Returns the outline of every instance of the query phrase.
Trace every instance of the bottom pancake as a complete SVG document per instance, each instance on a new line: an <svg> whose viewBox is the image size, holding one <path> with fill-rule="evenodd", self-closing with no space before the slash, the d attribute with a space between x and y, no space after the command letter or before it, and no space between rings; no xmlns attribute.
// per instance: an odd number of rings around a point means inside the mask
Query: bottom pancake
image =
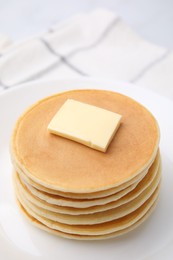
<svg viewBox="0 0 173 260"><path fill-rule="evenodd" d="M18 198L20 202L25 209L28 213L30 215L34 218L36 219L43 224L51 229L57 230L66 233L68 233L76 235L87 235L91 236L100 235L104 235L119 231L129 227L134 224L142 218L152 206L157 199L158 198L159 190L159 186L158 186L154 193L151 196L143 205L133 212L121 218L111 221L105 223L90 225L71 225L60 223L59 222L50 220L44 217L39 216L39 215L32 211L32 209L24 204L20 198L21 197Z"/></svg>
<svg viewBox="0 0 173 260"><path fill-rule="evenodd" d="M40 222L28 213L19 202L18 202L20 209L27 219L35 226L51 234L64 238L72 239L77 240L101 240L113 238L120 236L134 230L135 229L145 221L152 213L156 207L158 199L156 199L156 200L150 208L141 219L140 219L135 223L130 226L129 227L119 231L113 232L109 234L105 235L98 235L94 236L78 235L70 234L55 230L48 227Z"/></svg>

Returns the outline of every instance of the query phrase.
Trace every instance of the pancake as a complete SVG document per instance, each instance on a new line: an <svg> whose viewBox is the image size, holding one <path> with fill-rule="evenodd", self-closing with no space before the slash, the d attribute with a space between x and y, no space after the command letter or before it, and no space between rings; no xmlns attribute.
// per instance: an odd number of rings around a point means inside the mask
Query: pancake
<svg viewBox="0 0 173 260"><path fill-rule="evenodd" d="M124 217L108 222L99 224L91 225L69 225L50 220L46 218L42 217L38 215L29 207L23 204L19 197L19 200L20 204L24 207L28 214L35 218L40 222L48 227L52 229L71 234L80 235L103 235L112 233L118 231L122 230L129 227L134 224L143 217L152 206L157 199L158 198L159 186L151 196L143 205L133 212L129 214Z"/></svg>
<svg viewBox="0 0 173 260"><path fill-rule="evenodd" d="M14 167L14 185L18 202L23 213L38 227L56 235L73 239L89 240L104 239L117 236L132 230L145 220L155 207L159 192L161 175L159 144L160 133L157 122L153 116L145 107L128 97L114 92L98 90L77 90L57 94L40 101L27 110L19 119L16 124L13 133L10 146L12 163ZM48 125L55 114L65 101L69 98L97 106L122 115L122 122L106 153L94 150L84 145L50 133L47 129Z"/></svg>
<svg viewBox="0 0 173 260"><path fill-rule="evenodd" d="M49 203L49 205L57 206L59 205L62 209L62 205L64 209L64 207L75 207L76 205L76 209L88 208L91 203L91 206L97 204L97 200L92 199L91 201L89 200L76 200L62 197L55 195L52 196L57 200L53 200L53 204L52 204L46 201L51 201L51 198L52 194L50 194L50 198L48 198L48 193L41 193L36 189L22 181L21 177L16 177L21 184L23 184L25 191L27 190L27 191L31 196L35 195L35 198L39 199L45 203ZM129 186L129 187L117 193L105 198L99 198L98 204L103 204L110 200L117 200L122 197L129 193L131 191L135 189L139 182L138 182L134 184Z"/></svg>
<svg viewBox="0 0 173 260"><path fill-rule="evenodd" d="M129 191L134 189L140 181L144 178L148 171L148 168L137 176L133 178L129 181L124 184L120 185L117 187L99 192L87 193L76 193L63 192L50 189L38 184L26 176L19 167L13 163L15 169L18 173L19 174L21 179L23 179L24 182L30 185L38 190L54 195L58 195L62 197L74 199L93 199L106 197L116 193L120 191L122 191L124 194L129 192Z"/></svg>
<svg viewBox="0 0 173 260"><path fill-rule="evenodd" d="M39 102L33 106L26 112L19 119L14 130L11 145L11 152L12 160L22 171L26 176L38 184L50 189L57 190L63 192L82 194L83 193L90 193L104 191L126 183L147 169L154 159L158 150L159 138L159 130L156 120L148 110L138 103L130 98L115 92L94 90L77 90L75 91L70 91L55 95ZM112 141L106 153L99 152L77 143L51 134L47 131L47 126L62 104L69 98L93 105L115 112L122 115L122 123L118 131Z"/></svg>
<svg viewBox="0 0 173 260"><path fill-rule="evenodd" d="M104 205L111 202L114 202L125 196L124 192L124 191L119 192L110 196L103 198L88 200L73 200L66 198L61 197L57 195L53 195L42 192L36 189L29 185L25 184L27 188L35 197L40 199L45 202L50 204L68 207L81 208L87 208L93 206ZM138 183L144 183L143 185L143 189L147 186L148 178L151 177L156 174L159 166L159 162L160 158L158 154L153 164L150 168L147 175L145 177L142 182ZM143 190L142 189L142 185L138 185L140 186L136 190L136 188L131 191L132 198L139 195ZM125 201L129 199L128 192L126 197L125 197ZM132 191L137 191L136 193Z"/></svg>
<svg viewBox="0 0 173 260"><path fill-rule="evenodd" d="M159 178L156 176L158 171L159 165L156 164L155 169L151 172L143 179L133 191L128 194L128 196L124 196L120 199L103 205L89 207L87 208L79 208L69 207L54 205L48 203L40 199L35 197L20 180L20 179L16 173L15 176L15 184L21 195L21 196L25 198L33 204L43 209L45 209L51 212L66 214L73 215L88 214L105 211L111 209L115 208L128 202L129 202L134 199L142 193L154 180L154 179Z"/></svg>
<svg viewBox="0 0 173 260"><path fill-rule="evenodd" d="M147 201L157 188L160 181L160 170L159 170L157 175L153 182L149 185L149 187L144 190L138 197L133 200L116 208L97 213L84 215L75 215L75 216L64 214L50 212L37 206L30 202L24 197L22 195L18 189L16 189L16 192L18 200L22 202L22 204L28 207L34 212L40 216L54 221L70 225L90 225L108 222L116 219L121 218L129 214L137 209L141 206Z"/></svg>
<svg viewBox="0 0 173 260"><path fill-rule="evenodd" d="M122 235L134 230L135 229L140 225L149 217L156 207L157 203L158 200L156 200L144 216L139 219L138 221L127 228L121 229L123 230L113 232L105 235L87 236L83 235L77 235L65 233L57 230L51 229L37 220L37 219L30 215L22 206L18 201L18 203L21 211L30 222L35 226L51 234L64 238L79 240L100 240L114 238Z"/></svg>

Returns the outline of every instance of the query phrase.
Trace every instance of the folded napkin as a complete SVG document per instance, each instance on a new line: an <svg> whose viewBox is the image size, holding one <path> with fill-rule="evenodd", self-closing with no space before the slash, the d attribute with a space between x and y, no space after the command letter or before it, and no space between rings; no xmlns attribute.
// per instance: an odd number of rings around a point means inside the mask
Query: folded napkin
<svg viewBox="0 0 173 260"><path fill-rule="evenodd" d="M8 38L5 36L0 34L0 56L1 58L1 54L5 49L6 48L13 43L12 42L12 41Z"/></svg>
<svg viewBox="0 0 173 260"><path fill-rule="evenodd" d="M138 85L147 87L169 97L173 98L173 52L161 47L159 47L144 40L131 30L122 20L118 15L106 10L97 10L87 14L81 14L71 19L52 28L46 33L37 36L18 44L13 44L5 48L1 48L6 45L4 38L0 39L0 90L9 89L21 83L33 80L46 79L55 79L67 77L85 76L86 77L100 77L137 83Z"/></svg>

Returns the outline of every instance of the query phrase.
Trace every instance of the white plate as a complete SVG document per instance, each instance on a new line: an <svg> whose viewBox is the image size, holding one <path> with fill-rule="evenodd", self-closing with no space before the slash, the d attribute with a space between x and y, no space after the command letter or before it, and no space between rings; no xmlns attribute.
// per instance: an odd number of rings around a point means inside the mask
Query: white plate
<svg viewBox="0 0 173 260"><path fill-rule="evenodd" d="M22 259L37 260L35 259L50 260L56 259L65 260L86 260L91 259L98 260L133 259L137 260L142 259L173 259L173 159L173 122L172 118L173 106L173 102L154 93L137 86L126 83L114 82L92 79L84 79L61 80L46 82L33 82L6 92L0 96L0 180L0 259L5 260L12 259L18 260ZM12 170L9 154L9 142L12 129L17 117L30 105L41 98L54 93L75 88L95 88L112 90L120 92L130 96L137 100L149 108L158 120L161 130L161 151L163 167L163 177L160 200L156 210L148 220L137 229L128 234L118 238L109 240L92 242L77 241L73 241L56 237L34 227L29 223L25 219L20 213L15 202L11 178Z"/></svg>

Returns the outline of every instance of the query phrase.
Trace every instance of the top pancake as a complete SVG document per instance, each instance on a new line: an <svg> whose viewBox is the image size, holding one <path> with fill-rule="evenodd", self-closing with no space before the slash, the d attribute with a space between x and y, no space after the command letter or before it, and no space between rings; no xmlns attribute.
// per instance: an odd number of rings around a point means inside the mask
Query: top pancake
<svg viewBox="0 0 173 260"><path fill-rule="evenodd" d="M124 183L136 176L142 171L154 160L158 148L159 138L159 130L156 120L148 110L138 103L130 98L121 94L108 91L96 90L76 90L61 93L47 98L37 103L21 116L17 123L13 133L11 148L12 160L21 167L22 171L29 177L36 182L46 187L64 192L85 193L100 191L112 188ZM122 115L122 122L119 129L108 148L106 153L99 152L76 142L51 134L47 131L47 126L57 111L68 98L73 99L93 105L118 113Z"/></svg>

